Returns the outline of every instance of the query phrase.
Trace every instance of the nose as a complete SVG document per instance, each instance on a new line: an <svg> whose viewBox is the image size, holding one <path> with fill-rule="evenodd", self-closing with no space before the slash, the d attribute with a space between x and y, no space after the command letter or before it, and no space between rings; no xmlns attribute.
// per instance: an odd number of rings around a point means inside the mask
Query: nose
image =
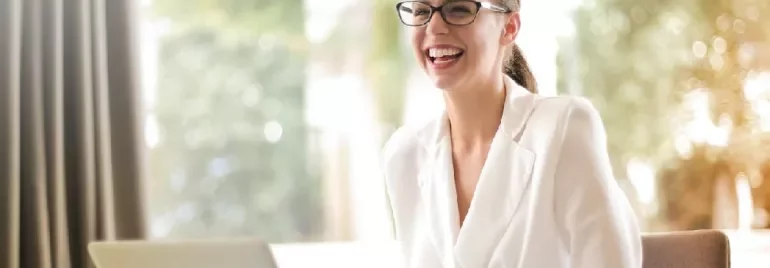
<svg viewBox="0 0 770 268"><path fill-rule="evenodd" d="M433 12L432 17L426 26L427 27L426 32L429 34L434 34L432 35L441 34L446 34L448 31L448 25L439 12Z"/></svg>

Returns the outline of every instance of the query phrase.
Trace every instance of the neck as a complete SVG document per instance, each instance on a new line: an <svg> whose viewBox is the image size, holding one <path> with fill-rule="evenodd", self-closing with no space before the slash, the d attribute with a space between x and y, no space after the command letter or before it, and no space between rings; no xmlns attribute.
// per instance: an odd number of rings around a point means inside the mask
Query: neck
<svg viewBox="0 0 770 268"><path fill-rule="evenodd" d="M489 144L493 138L499 127L501 121L506 95L505 86L502 79L491 80L498 83L477 84L474 88L453 89L444 93L447 115L449 120L452 143L455 150L465 151L483 147Z"/></svg>

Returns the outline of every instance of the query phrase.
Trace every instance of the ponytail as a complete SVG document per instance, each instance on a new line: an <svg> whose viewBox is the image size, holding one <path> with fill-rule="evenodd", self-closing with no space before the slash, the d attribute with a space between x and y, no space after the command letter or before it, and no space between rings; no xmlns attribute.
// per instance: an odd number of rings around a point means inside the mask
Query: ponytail
<svg viewBox="0 0 770 268"><path fill-rule="evenodd" d="M531 71L530 67L525 59L521 50L516 44L513 44L511 51L504 62L503 72L521 86L525 88L530 92L535 94L538 92L537 85L535 78Z"/></svg>

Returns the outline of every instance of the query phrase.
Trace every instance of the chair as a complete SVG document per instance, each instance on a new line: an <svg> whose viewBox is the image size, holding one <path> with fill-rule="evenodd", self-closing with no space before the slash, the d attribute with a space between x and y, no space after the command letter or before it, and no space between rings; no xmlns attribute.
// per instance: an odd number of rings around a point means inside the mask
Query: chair
<svg viewBox="0 0 770 268"><path fill-rule="evenodd" d="M664 233L654 233L644 234L642 238L643 248L643 268L729 268L731 264L730 259L730 246L728 237L722 232L717 230L699 230L695 231L684 231Z"/></svg>

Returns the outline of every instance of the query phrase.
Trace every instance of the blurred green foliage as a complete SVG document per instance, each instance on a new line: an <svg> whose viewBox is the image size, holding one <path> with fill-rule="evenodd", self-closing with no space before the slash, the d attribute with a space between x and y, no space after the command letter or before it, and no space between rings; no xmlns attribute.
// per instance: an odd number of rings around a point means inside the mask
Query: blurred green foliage
<svg viewBox="0 0 770 268"><path fill-rule="evenodd" d="M311 156L308 141L313 134L305 125L304 104L304 85L308 51L304 33L304 13L302 0L154 0L154 20L168 22L169 30L160 40L157 99L155 107L151 107L160 128L160 142L151 152L153 211L153 227L168 237L233 236L258 236L272 242L289 242L319 240L324 230L321 191L318 170L309 165Z"/></svg>
<svg viewBox="0 0 770 268"><path fill-rule="evenodd" d="M401 125L404 109L406 84L408 80L409 68L404 67L409 65L407 60L409 53L405 53L401 36L403 27L400 23L395 10L396 1L388 0L373 0L373 12L372 27L371 44L367 63L369 80L370 84L375 92L378 108L378 116L385 129L384 137L389 137L391 132Z"/></svg>
<svg viewBox="0 0 770 268"><path fill-rule="evenodd" d="M719 174L748 171L761 165L762 160L756 158L769 144L761 144L762 134L749 134L757 127L748 119L752 116L743 93L743 84L749 71L768 71L770 67L759 51L770 46L770 19L759 14L770 14L770 2L763 0L686 0L680 1L590 0L575 13L576 30L575 39L564 39L559 65L561 70L559 86L563 93L585 95L593 101L603 116L608 136L608 143L614 171L618 178L626 178L625 164L633 158L643 159L659 169L659 188L662 218L675 223L672 228L681 229L709 228L710 224L713 184L717 177L713 170L721 170ZM683 93L704 88L711 95L712 121L716 123L724 114L736 125L727 149L704 149L702 145L694 145L696 154L706 154L717 150L717 156L697 155L690 159L680 159L674 148L675 130L689 118L679 118ZM740 60L747 53L753 53L749 60ZM764 195L754 199L765 199Z"/></svg>

